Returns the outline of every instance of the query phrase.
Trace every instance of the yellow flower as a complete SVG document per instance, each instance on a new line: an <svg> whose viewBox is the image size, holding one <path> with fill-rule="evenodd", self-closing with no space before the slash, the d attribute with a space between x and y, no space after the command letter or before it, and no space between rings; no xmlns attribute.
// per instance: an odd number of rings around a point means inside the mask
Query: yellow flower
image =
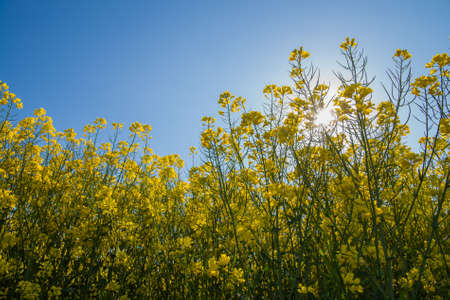
<svg viewBox="0 0 450 300"><path fill-rule="evenodd" d="M393 57L399 57L404 59L402 60L407 60L411 58L412 56L406 49L400 50L402 49L397 49Z"/></svg>
<svg viewBox="0 0 450 300"><path fill-rule="evenodd" d="M447 53L443 53L441 54L437 54L434 56L429 64L427 64L427 68L431 67L436 64L440 69L450 64L450 58Z"/></svg>
<svg viewBox="0 0 450 300"><path fill-rule="evenodd" d="M47 111L43 108L38 108L40 109L35 109L34 111L34 115L38 117L41 117L45 116L46 112Z"/></svg>
<svg viewBox="0 0 450 300"><path fill-rule="evenodd" d="M220 266L224 266L228 264L230 260L230 258L225 254L221 254L218 261L217 262Z"/></svg>
<svg viewBox="0 0 450 300"><path fill-rule="evenodd" d="M305 59L309 57L310 55L307 51L303 50L303 48L301 45L299 49L294 49L291 53L289 59L289 61L293 61Z"/></svg>
<svg viewBox="0 0 450 300"><path fill-rule="evenodd" d="M235 267L232 272L233 279L237 282L240 283L244 283L245 281L244 277L244 273L242 269L240 268L236 269Z"/></svg>
<svg viewBox="0 0 450 300"><path fill-rule="evenodd" d="M117 123L113 122L112 125L113 125L113 129L116 130L121 129L123 128L123 124L121 123Z"/></svg>
<svg viewBox="0 0 450 300"><path fill-rule="evenodd" d="M354 38L353 38L350 40L349 36L348 38L347 36L345 40L342 44L341 42L340 48L346 51L351 48L356 47L357 44Z"/></svg>

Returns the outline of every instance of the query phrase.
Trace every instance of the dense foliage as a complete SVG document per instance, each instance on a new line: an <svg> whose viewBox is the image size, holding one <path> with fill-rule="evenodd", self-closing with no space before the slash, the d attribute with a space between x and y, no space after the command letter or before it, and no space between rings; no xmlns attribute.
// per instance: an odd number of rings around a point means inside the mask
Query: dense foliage
<svg viewBox="0 0 450 300"><path fill-rule="evenodd" d="M203 117L205 129L201 134L201 154L192 146L192 154L202 162L190 169L187 180L180 178L183 162L178 155L158 156L149 148L151 126L132 123L127 140L121 140L122 124L112 123L113 135L108 143L101 137L108 123L102 117L86 127L80 139L72 129L57 133L44 109L35 110L34 116L14 121L15 110L23 106L5 83L0 83L1 120L0 127L0 295L4 298L42 299L95 297L113 299L156 298L225 298L372 299L417 298L444 299L449 293L449 196L449 144L450 124L448 116L449 58L446 53L436 55L426 65L430 73L412 80L410 65L411 55L405 50L397 50L393 57L393 68L387 70L391 83L385 86L385 101L374 103L366 68L367 60L353 39L346 38L341 47L343 73L335 73L341 84L335 94L320 80L317 68L304 62L310 56L301 46L290 55L292 86L267 85L263 92L267 102L261 111L246 111L244 98L225 92L219 98L221 128L212 117ZM423 124L424 134L415 153L403 140L410 130L398 113L411 109ZM327 106L334 108L336 119L327 124L317 124L316 115Z"/></svg>

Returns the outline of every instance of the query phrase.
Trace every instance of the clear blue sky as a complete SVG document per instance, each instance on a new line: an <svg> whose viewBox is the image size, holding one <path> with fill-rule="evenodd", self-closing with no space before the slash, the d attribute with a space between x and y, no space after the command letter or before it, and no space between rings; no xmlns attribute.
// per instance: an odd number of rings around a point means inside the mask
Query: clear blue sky
<svg viewBox="0 0 450 300"><path fill-rule="evenodd" d="M258 108L263 101L262 90L267 83L285 84L289 82L289 52L302 44L311 54L311 61L320 67L325 78L330 78L332 69L337 69L336 60L340 59L338 45L347 36L354 36L369 56L369 71L383 80L385 67L391 65L391 58L396 48L407 48L412 53L416 70L421 71L432 55L449 50L450 0L408 1L244 1L124 1L113 0L43 1L0 0L0 80L7 82L11 88L24 102L23 116L30 115L35 108L44 107L53 119L58 131L71 127L81 133L83 126L99 117L104 117L110 122L122 122L127 125L136 120L153 126L153 149L159 154L180 153L186 160L189 146L198 144L202 116L216 114L218 94L226 90L248 98L249 107Z"/></svg>

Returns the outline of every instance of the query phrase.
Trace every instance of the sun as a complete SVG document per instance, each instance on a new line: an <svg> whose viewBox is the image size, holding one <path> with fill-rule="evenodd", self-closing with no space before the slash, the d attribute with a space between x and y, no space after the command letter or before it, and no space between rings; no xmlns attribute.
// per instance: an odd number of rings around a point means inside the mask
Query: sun
<svg viewBox="0 0 450 300"><path fill-rule="evenodd" d="M329 108L324 108L317 113L314 123L316 123L314 124L325 126L329 124L335 117L333 110Z"/></svg>

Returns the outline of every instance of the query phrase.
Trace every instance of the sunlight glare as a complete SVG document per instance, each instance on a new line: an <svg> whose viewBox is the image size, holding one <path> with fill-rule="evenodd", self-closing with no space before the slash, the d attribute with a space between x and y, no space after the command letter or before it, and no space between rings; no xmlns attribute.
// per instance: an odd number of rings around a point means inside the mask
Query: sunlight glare
<svg viewBox="0 0 450 300"><path fill-rule="evenodd" d="M315 123L318 125L326 126L327 125L334 119L334 114L332 110L328 108L325 108L318 112L318 113L315 120Z"/></svg>

